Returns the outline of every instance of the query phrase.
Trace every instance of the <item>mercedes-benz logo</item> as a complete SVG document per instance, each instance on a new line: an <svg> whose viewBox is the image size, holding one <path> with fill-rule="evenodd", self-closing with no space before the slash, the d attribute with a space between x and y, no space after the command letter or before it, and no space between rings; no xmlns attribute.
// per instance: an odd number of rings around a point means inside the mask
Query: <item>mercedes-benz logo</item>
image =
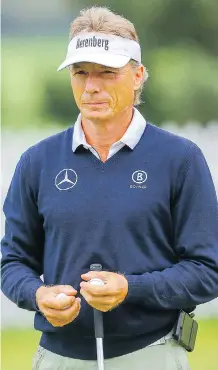
<svg viewBox="0 0 218 370"><path fill-rule="evenodd" d="M74 187L76 185L78 178L78 177L75 171L71 169L62 169L57 175L55 179L55 186L60 190L67 190Z"/></svg>

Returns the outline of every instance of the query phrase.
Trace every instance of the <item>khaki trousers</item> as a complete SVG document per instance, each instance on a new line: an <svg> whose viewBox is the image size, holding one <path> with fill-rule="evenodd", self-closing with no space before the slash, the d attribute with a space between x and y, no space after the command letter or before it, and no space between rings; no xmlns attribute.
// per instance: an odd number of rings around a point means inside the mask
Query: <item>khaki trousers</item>
<svg viewBox="0 0 218 370"><path fill-rule="evenodd" d="M121 356L109 359L105 359L105 370L190 370L188 362L186 350L179 345L177 343L174 339L168 339L165 343L157 345L148 346L140 350ZM33 360L33 370L97 370L97 361L88 361L63 357L46 350L39 346Z"/></svg>

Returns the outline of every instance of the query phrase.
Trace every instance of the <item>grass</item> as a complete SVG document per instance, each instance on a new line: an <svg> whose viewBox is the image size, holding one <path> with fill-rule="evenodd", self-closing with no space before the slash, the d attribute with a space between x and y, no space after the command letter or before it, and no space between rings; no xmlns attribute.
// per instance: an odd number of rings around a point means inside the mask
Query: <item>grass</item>
<svg viewBox="0 0 218 370"><path fill-rule="evenodd" d="M2 355L1 370L31 370L32 357L37 347L41 333L31 330L10 330L2 330ZM209 320L203 320L199 321L199 332L194 352L189 355L191 370L218 370L218 319L211 319Z"/></svg>
<svg viewBox="0 0 218 370"><path fill-rule="evenodd" d="M190 364L191 370L218 370L218 319L212 319L210 320L203 320L199 321L199 327L198 336L196 340L196 345L195 350L191 353L189 355Z"/></svg>
<svg viewBox="0 0 218 370"><path fill-rule="evenodd" d="M1 351L2 350L1 370L31 370L32 364L32 358L37 347L39 340L40 336L40 332L32 330L15 330L11 329L9 330L3 330L2 332L1 347L2 345Z"/></svg>

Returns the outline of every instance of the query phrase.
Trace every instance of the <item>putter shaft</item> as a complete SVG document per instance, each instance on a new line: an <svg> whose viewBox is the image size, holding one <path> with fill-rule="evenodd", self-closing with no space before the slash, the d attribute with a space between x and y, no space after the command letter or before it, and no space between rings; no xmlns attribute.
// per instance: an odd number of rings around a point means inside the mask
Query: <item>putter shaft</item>
<svg viewBox="0 0 218 370"><path fill-rule="evenodd" d="M94 309L94 325L96 342L97 356L97 358L98 370L104 370L104 361L103 342L104 333L103 326L103 315L101 311ZM102 270L102 266L99 264L94 264L90 266L90 270L93 271L100 271Z"/></svg>
<svg viewBox="0 0 218 370"><path fill-rule="evenodd" d="M96 338L97 355L98 370L104 370L104 361L103 346L103 342L102 338Z"/></svg>

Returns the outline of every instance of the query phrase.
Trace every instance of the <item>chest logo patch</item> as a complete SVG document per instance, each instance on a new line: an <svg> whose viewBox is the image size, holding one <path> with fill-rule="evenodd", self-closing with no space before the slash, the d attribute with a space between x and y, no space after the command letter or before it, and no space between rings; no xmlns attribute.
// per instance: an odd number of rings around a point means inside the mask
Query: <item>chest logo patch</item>
<svg viewBox="0 0 218 370"><path fill-rule="evenodd" d="M133 182L137 183L135 184L140 184L144 183L147 179L147 174L146 172L141 170L139 170L135 171L132 175L132 178Z"/></svg>
<svg viewBox="0 0 218 370"><path fill-rule="evenodd" d="M73 188L76 184L78 180L78 177L75 171L71 169L64 169L60 171L55 178L55 186L56 186L58 190L62 191L63 190L67 190Z"/></svg>

